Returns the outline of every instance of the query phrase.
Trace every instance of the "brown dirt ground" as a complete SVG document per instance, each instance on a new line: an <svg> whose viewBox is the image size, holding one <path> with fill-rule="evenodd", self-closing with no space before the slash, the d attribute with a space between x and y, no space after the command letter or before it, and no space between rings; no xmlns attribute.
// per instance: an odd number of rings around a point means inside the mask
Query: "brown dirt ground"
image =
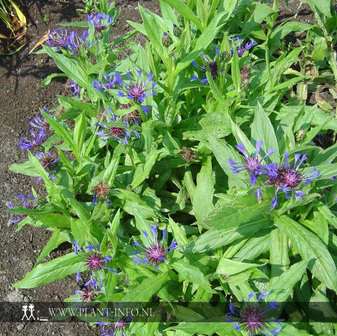
<svg viewBox="0 0 337 336"><path fill-rule="evenodd" d="M39 108L44 106L51 108L56 104L58 95L66 95L70 93L63 79L54 80L47 87L41 88L41 81L50 74L57 71L53 61L45 55L29 55L28 52L48 30L55 28L58 22L75 21L81 20L85 16L75 10L83 6L81 0L25 0L23 10L27 18L28 23L27 46L18 53L10 57L0 57L0 123L1 127L0 136L0 188L1 193L0 210L0 227L2 235L0 254L0 295L1 301L61 301L72 294L78 288L73 276L35 289L19 290L13 288L12 284L23 278L26 273L31 270L40 252L50 237L50 233L27 225L19 232L15 232L16 226L10 222L11 217L6 210L9 203L14 202L18 193L29 194L31 186L36 186L35 180L9 171L8 166L13 163L24 162L27 157L27 153L20 150L18 146L21 136L26 135L30 128L29 121L35 116L39 114ZM1 323L0 328L0 336L33 335L69 335L73 336L100 335L99 330L86 324L74 323ZM159 12L158 0L117 0L116 5L121 8L121 15L116 25L112 30L115 35L120 35L129 30L126 20L140 21L140 16L137 9L138 2L152 11ZM299 2L295 0L289 0L288 6L281 2L281 20L291 18L298 9ZM312 21L312 15L303 4L296 19L303 22ZM52 253L53 257L65 252L61 250Z"/></svg>

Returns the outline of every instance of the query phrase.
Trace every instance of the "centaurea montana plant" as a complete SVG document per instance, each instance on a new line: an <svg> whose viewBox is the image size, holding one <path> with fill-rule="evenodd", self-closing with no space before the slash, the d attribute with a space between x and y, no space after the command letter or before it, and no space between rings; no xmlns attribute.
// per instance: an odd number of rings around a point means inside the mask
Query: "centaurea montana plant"
<svg viewBox="0 0 337 336"><path fill-rule="evenodd" d="M165 242L166 230L162 230L162 238L160 242L158 241L157 234L157 226L152 224L151 229L151 238L146 230L142 231L146 239L146 243L145 248L136 241L134 241L133 245L141 249L141 251L135 251L133 256L131 258L135 263L137 265L141 263L147 264L151 264L157 269L159 269L158 265L166 259L168 254L177 247L177 243L174 239L169 246L165 247L166 243Z"/></svg>
<svg viewBox="0 0 337 336"><path fill-rule="evenodd" d="M126 335L125 332L126 327L131 323L126 321L128 320L126 318L122 318L117 322L110 322L108 323L104 322L100 322L96 323L102 328L102 336L122 336Z"/></svg>
<svg viewBox="0 0 337 336"><path fill-rule="evenodd" d="M83 260L83 264L78 271L76 275L76 282L82 280L80 275L82 268L86 266L91 273L91 275L96 277L96 272L100 271L105 269L115 274L117 272L108 266L108 262L112 260L112 258L108 256L104 256L100 250L100 244L96 247L93 245L88 245L81 248L76 240L73 241L74 249L75 254L79 256Z"/></svg>
<svg viewBox="0 0 337 336"><path fill-rule="evenodd" d="M54 179L57 177L51 173L52 171L55 175L57 172L57 170L56 163L59 162L59 158L53 156L50 152L46 152L46 153L40 151L40 152L35 153L35 157L38 158L39 161L42 166L45 170L49 171L49 178L53 180ZM38 184L41 180L41 177L38 177L37 182Z"/></svg>
<svg viewBox="0 0 337 336"><path fill-rule="evenodd" d="M261 163L269 156L275 152L270 148L267 153L259 159L260 152L263 142L261 141L257 141L255 149L256 149L254 156L248 155L242 143L237 144L236 147L244 156L244 163L236 162L229 158L229 164L233 172L237 174L242 171L246 170L250 175L250 184L253 185L257 182L257 177L265 173L267 169L272 170L275 165L274 163L266 164Z"/></svg>
<svg viewBox="0 0 337 336"><path fill-rule="evenodd" d="M222 69L218 67L218 62L217 57L219 53L219 49L217 45L215 48L215 55L213 60L208 60L210 59L204 55L206 54L202 53L199 55L202 57L206 64L201 65L196 62L197 61L192 61L192 65L196 68L202 73L203 77L199 77L193 74L191 77L191 81L200 80L202 84L207 84L208 82L207 78L206 77L206 69L207 71L206 65L207 64L209 66L212 77L214 79L218 78L219 72L223 72L223 70Z"/></svg>
<svg viewBox="0 0 337 336"><path fill-rule="evenodd" d="M137 138L141 137L138 132L130 127L130 123L122 118L117 118L115 114L111 113L113 112L108 107L109 113L111 115L110 119L106 109L104 113L105 119L107 119L110 121L103 123L95 123L100 129L95 133L100 136L102 142L106 143L105 142L111 138L118 142L121 140L124 145L128 144L128 140L133 134Z"/></svg>
<svg viewBox="0 0 337 336"><path fill-rule="evenodd" d="M298 198L302 199L305 194L303 191L295 189L303 182L307 184L311 183L313 179L319 177L319 173L315 167L307 174L305 174L300 171L300 167L307 157L307 154L295 153L292 167L288 161L288 153L286 152L284 156L285 162L280 165L275 165L275 167L271 169L267 172L267 180L265 184L274 186L275 190L271 205L272 209L276 208L278 204L277 199L277 194L280 189L284 194L286 199L290 199L293 193ZM262 193L257 192L258 197Z"/></svg>
<svg viewBox="0 0 337 336"><path fill-rule="evenodd" d="M276 309L277 305L274 301L267 304L263 302L259 302L263 299L268 296L268 293L262 292L258 297L256 302L249 301L259 293L253 292L248 295L248 300L242 305L244 306L239 309L232 303L229 304L230 313L226 315L228 319L227 322L235 322L233 323L235 330L240 332L242 331L250 336L256 336L262 334L266 336L273 336L278 335L282 328L281 320L271 316L271 311ZM278 326L273 326L272 324L276 325Z"/></svg>
<svg viewBox="0 0 337 336"><path fill-rule="evenodd" d="M86 302L91 302L96 300L100 295L104 294L104 291L102 290L103 286L103 279L99 282L98 283L98 279L93 277L94 276L90 276L89 280L81 285L81 290L76 290L75 293L79 295L78 296L75 300L75 301Z"/></svg>
<svg viewBox="0 0 337 336"><path fill-rule="evenodd" d="M104 73L102 77L103 77L103 81L101 82L97 81L99 80L94 80L93 83L93 88L98 89L96 90L102 91L112 89L115 87L117 82L116 75L116 74L109 73L111 74Z"/></svg>
<svg viewBox="0 0 337 336"><path fill-rule="evenodd" d="M35 130L31 129L30 132L31 138L29 139L25 138L27 137L22 137L19 144L19 148L23 150L29 150L36 149L46 138L45 130L44 128L40 128L37 132Z"/></svg>
<svg viewBox="0 0 337 336"><path fill-rule="evenodd" d="M157 93L154 89L156 85L156 81L153 81L153 75L150 71L146 80L142 80L143 75L141 69L136 69L138 77L136 81L131 78L131 73L127 71L127 76L128 80L123 80L121 76L117 71L115 74L115 79L120 86L120 87L117 91L119 97L126 97L133 101L137 103L143 103L143 102L147 96L152 96Z"/></svg>
<svg viewBox="0 0 337 336"><path fill-rule="evenodd" d="M315 167L307 174L301 172L300 167L305 160L307 156L306 154L295 153L294 163L293 163L292 167L288 161L288 153L286 152L284 156L285 162L281 164L271 163L262 165L261 162L274 151L270 149L266 155L259 160L258 155L262 145L260 140L256 145L256 152L254 157L249 156L241 143L236 146L245 158L245 163L241 164L229 159L229 164L232 170L236 174L245 170L249 172L251 185L253 185L257 182L257 178L260 176L265 178L264 182L255 192L260 203L262 200L262 194L261 192L264 185L273 185L275 188L274 194L271 205L271 209L275 209L278 205L277 199L278 191L281 190L284 194L286 199L290 199L293 193L298 198L302 199L304 195L303 191L295 189L303 182L307 184L311 183L313 179L317 178L319 174Z"/></svg>
<svg viewBox="0 0 337 336"><path fill-rule="evenodd" d="M88 14L87 19L89 26L92 24L94 25L95 31L96 33L100 33L114 23L114 18L110 17L108 14L102 13L95 13L91 14Z"/></svg>
<svg viewBox="0 0 337 336"><path fill-rule="evenodd" d="M56 51L62 49L60 48L71 49L71 47L69 43L69 36L70 36L67 29L63 28L59 28L55 29L51 32L48 35L46 42L50 47L55 47Z"/></svg>
<svg viewBox="0 0 337 336"><path fill-rule="evenodd" d="M244 53L252 48L258 44L253 40L250 41L245 43L244 45L243 41L244 40L238 37L236 37L231 40L232 46L231 51L232 56L234 54L234 50L236 50L239 57L242 57Z"/></svg>
<svg viewBox="0 0 337 336"><path fill-rule="evenodd" d="M93 189L94 193L93 195L92 204L95 205L97 204L97 199L105 199L106 203L109 206L111 204L111 200L108 198L107 197L111 189L104 181L100 181L97 186L96 185Z"/></svg>

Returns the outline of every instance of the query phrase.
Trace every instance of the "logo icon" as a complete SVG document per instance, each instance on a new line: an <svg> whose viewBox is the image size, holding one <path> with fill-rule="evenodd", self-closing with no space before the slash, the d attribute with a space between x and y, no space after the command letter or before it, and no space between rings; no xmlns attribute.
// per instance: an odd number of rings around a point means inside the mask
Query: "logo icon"
<svg viewBox="0 0 337 336"><path fill-rule="evenodd" d="M32 318L32 320L36 320L35 316L34 315L34 304L32 304L26 305L26 304L22 306L23 315L21 319L22 320L30 321Z"/></svg>

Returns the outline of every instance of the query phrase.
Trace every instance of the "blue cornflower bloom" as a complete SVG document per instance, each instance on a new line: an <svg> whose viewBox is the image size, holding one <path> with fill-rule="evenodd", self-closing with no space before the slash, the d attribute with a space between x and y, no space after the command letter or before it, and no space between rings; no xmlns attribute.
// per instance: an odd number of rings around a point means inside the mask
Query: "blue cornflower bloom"
<svg viewBox="0 0 337 336"><path fill-rule="evenodd" d="M125 328L131 323L126 321L128 320L126 318L122 318L117 322L109 322L111 323L100 322L96 323L102 328L102 332L101 336L122 336L126 335L125 332Z"/></svg>
<svg viewBox="0 0 337 336"><path fill-rule="evenodd" d="M32 195L28 195L26 196L22 194L18 194L17 197L19 197L21 200L23 204L23 207L27 209L34 209L37 207L36 204L36 198ZM25 214L17 214L19 218L11 220L12 224L20 222L22 220L28 216ZM12 204L8 204L8 209L14 209L14 207Z"/></svg>
<svg viewBox="0 0 337 336"><path fill-rule="evenodd" d="M84 30L79 38L77 32L73 31L70 33L67 41L67 45L68 49L71 49L74 55L77 55L81 47L83 46L84 50L88 50L91 46L93 46L98 43L98 40L94 41L94 43L92 43L89 39L89 35L88 30Z"/></svg>
<svg viewBox="0 0 337 336"><path fill-rule="evenodd" d="M48 122L47 122L42 114L40 115L42 116L37 116L32 119L33 120L29 122L30 125L35 128L47 128L49 126ZM48 113L51 117L55 117L50 113L49 114L49 109L45 107L44 107L41 109Z"/></svg>
<svg viewBox="0 0 337 336"><path fill-rule="evenodd" d="M43 168L49 171L49 178L53 180L53 179L57 178L55 176L51 174L51 171L56 174L57 172L57 170L56 163L59 162L59 158L56 158L51 155L50 152L45 152L47 153L42 152L38 152L34 155L39 159L40 164L44 167ZM38 183L41 181L41 177L38 177L37 182Z"/></svg>
<svg viewBox="0 0 337 336"><path fill-rule="evenodd" d="M200 55L208 65L213 79L217 79L219 71L223 73L223 70L218 68L217 57L219 50L218 46L216 46L215 49L215 56L213 60L209 60L205 55L206 54L202 53ZM200 80L202 84L207 84L208 82L206 76L206 65L199 65L196 61L192 61L192 63L191 64L203 73L203 77L199 77L195 75L191 75L191 81Z"/></svg>
<svg viewBox="0 0 337 336"><path fill-rule="evenodd" d="M26 137L22 137L20 141L19 146L20 149L29 150L36 148L41 144L46 137L44 128L40 128L38 132L37 133L32 129L30 130L31 138L32 139L27 139Z"/></svg>
<svg viewBox="0 0 337 336"><path fill-rule="evenodd" d="M284 158L285 162L266 172L268 176L268 181L267 179L266 184L275 186L275 190L271 205L271 209L276 208L278 204L277 201L277 194L280 189L285 195L286 199L290 199L293 193L298 198L302 199L305 193L299 190L294 189L299 186L302 181L306 184L310 183L315 178L319 177L319 173L315 167L307 174L303 174L299 169L302 164L305 160L307 156L306 154L296 153L295 154L294 162L292 167L288 161L288 154L286 151ZM258 197L261 197L261 191L257 191Z"/></svg>
<svg viewBox="0 0 337 336"><path fill-rule="evenodd" d="M76 95L78 98L79 96L79 95L81 88L75 81L71 80L70 84L67 86L72 89L74 97Z"/></svg>
<svg viewBox="0 0 337 336"><path fill-rule="evenodd" d="M130 127L130 123L133 122L135 126L139 126L139 125L141 121L141 117L137 110L135 108L135 110L123 116L119 116L115 114L112 113L111 121L117 121L121 120L123 121L125 126L128 127ZM119 109L128 109L132 107L132 105L130 104L120 104L119 107ZM143 110L146 114L148 111L143 109Z"/></svg>
<svg viewBox="0 0 337 336"><path fill-rule="evenodd" d="M49 33L46 42L49 46L54 47L58 50L60 50L61 46L62 48L71 49L68 43L69 41L69 35L67 29L63 28L58 28Z"/></svg>
<svg viewBox="0 0 337 336"><path fill-rule="evenodd" d="M96 134L100 136L102 141L105 142L111 138L118 142L122 139L123 144L127 144L128 142L128 138L131 137L131 131L139 139L139 135L137 131L133 130L130 131L125 128L119 127L110 127L102 124L96 123L96 126L100 127L100 129Z"/></svg>
<svg viewBox="0 0 337 336"><path fill-rule="evenodd" d="M228 319L227 322L234 322L234 329L240 332L242 330L250 336L254 336L262 334L266 336L273 336L278 335L282 328L281 324L281 320L271 317L271 311L277 309L277 305L274 301L268 304L259 302L263 299L268 295L268 293L262 292L258 297L256 302L251 302L249 301L259 293L255 292L248 295L248 299L240 310L231 303L229 305L230 313L226 315ZM277 324L277 327L273 328L272 323Z"/></svg>
<svg viewBox="0 0 337 336"><path fill-rule="evenodd" d="M147 96L152 96L156 94L154 90L157 81L153 81L153 73L149 72L147 80L143 83L141 79L142 78L142 74L141 70L137 69L138 79L135 83L131 78L130 72L127 72L128 82L125 82L117 71L115 74L115 79L121 87L121 89L117 90L119 97L126 97L139 103L143 102Z"/></svg>
<svg viewBox="0 0 337 336"><path fill-rule="evenodd" d="M113 113L110 107L107 108L111 117L109 119L108 114L106 109L104 112L104 116L105 120L111 121L104 124L102 123L95 123L100 129L95 133L100 136L102 141L105 142L111 138L118 142L122 139L123 144L127 144L129 139L132 134L137 138L141 137L136 130L130 128L130 121L133 117L129 114L125 116L118 116ZM124 122L124 126L118 124L118 122ZM133 112L130 112L136 117L138 115ZM110 123L117 123L116 127L112 124Z"/></svg>
<svg viewBox="0 0 337 336"><path fill-rule="evenodd" d="M236 145L237 149L244 155L244 163L239 162L235 162L231 159L229 159L229 164L232 170L236 174L245 170L249 172L251 185L254 185L257 181L257 177L262 174L266 172L266 169L273 169L275 165L274 163L268 164L262 164L262 161L267 157L274 153L274 150L270 149L268 151L261 159L258 158L263 142L259 140L256 144L256 151L254 156L252 157L247 154L244 147L242 143Z"/></svg>
<svg viewBox="0 0 337 336"><path fill-rule="evenodd" d="M117 83L116 76L115 74L103 74L103 79L104 79L103 83L98 82L100 81L94 80L93 83L93 87L98 90L101 91L102 91L105 89L110 89L114 88Z"/></svg>
<svg viewBox="0 0 337 336"><path fill-rule="evenodd" d="M73 299L76 301L87 302L91 302L95 300L99 295L104 294L104 291L102 290L103 284L103 279L100 280L100 283L98 283L98 279L91 276L90 275L90 279L81 286L81 290L76 290L75 293L80 295L78 296L80 297Z"/></svg>
<svg viewBox="0 0 337 336"><path fill-rule="evenodd" d="M110 17L108 14L100 13L96 13L92 14L88 14L87 19L89 26L92 22L93 23L95 28L95 32L99 33L106 29L108 27L114 22L114 18Z"/></svg>
<svg viewBox="0 0 337 336"><path fill-rule="evenodd" d="M107 266L107 263L113 259L107 256L103 256L100 250L100 244L98 244L96 248L94 245L90 245L86 246L82 249L80 247L77 241L73 241L75 254L79 256L85 263L81 266L76 275L76 282L82 280L80 275L82 267L87 266L92 273L93 274L101 270L106 269L115 274L116 274L115 270Z"/></svg>
<svg viewBox="0 0 337 336"><path fill-rule="evenodd" d="M100 181L97 186L93 188L94 193L93 194L92 204L95 205L97 204L97 198L104 199L105 199L106 203L108 206L111 205L111 201L110 198L107 198L108 195L111 190L112 189L108 187L104 181Z"/></svg>
<svg viewBox="0 0 337 336"><path fill-rule="evenodd" d="M165 242L166 230L162 230L162 238L160 242L158 242L157 237L157 225L152 225L151 230L152 235L151 239L146 231L142 231L146 239L147 243L145 247L141 246L137 241L134 242L134 246L141 248L143 252L135 251L133 256L131 258L135 263L137 265L141 263L147 264L151 263L156 269L159 269L158 265L165 260L167 254L176 248L177 244L175 240L172 241L169 247L165 247Z"/></svg>
<svg viewBox="0 0 337 336"><path fill-rule="evenodd" d="M252 40L244 44L243 43L243 39L239 38L240 37L236 37L232 39L232 45L235 44L235 40L237 42L237 46L232 47L231 50L231 52L232 56L234 52L234 48L235 48L239 57L243 56L244 52L249 50L258 44L256 42Z"/></svg>

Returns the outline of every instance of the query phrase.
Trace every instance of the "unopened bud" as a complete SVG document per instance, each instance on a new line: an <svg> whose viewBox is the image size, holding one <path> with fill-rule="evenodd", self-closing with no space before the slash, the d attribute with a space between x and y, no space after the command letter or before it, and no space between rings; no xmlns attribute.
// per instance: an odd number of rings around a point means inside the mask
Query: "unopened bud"
<svg viewBox="0 0 337 336"><path fill-rule="evenodd" d="M304 130L300 130L296 132L295 138L297 142L299 142L303 141L305 137L305 133Z"/></svg>
<svg viewBox="0 0 337 336"><path fill-rule="evenodd" d="M179 37L181 36L182 32L181 30L177 25L173 24L173 30L174 36Z"/></svg>
<svg viewBox="0 0 337 336"><path fill-rule="evenodd" d="M165 32L163 34L162 42L165 47L169 47L172 43L173 42L170 36Z"/></svg>

